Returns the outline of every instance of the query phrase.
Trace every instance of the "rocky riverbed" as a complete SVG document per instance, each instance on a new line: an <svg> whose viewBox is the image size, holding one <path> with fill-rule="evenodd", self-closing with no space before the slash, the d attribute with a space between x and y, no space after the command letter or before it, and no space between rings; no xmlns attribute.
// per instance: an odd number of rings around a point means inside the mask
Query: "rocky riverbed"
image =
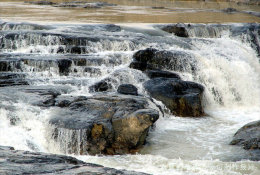
<svg viewBox="0 0 260 175"><path fill-rule="evenodd" d="M260 31L258 6L257 1L215 2L161 2L128 1L124 2L115 0L102 2L90 1L56 1L34 1L0 2L1 17L0 22L0 121L0 174L122 174L259 174L260 153L259 149L260 69L259 61L260 49ZM170 24L125 24L119 22L153 22ZM119 24L89 24L89 22L107 23L106 22ZM220 24L217 22L241 22L237 23ZM184 19L183 11L189 20ZM196 24L187 22L201 22ZM31 12L26 12L29 7ZM134 16L139 11L138 17ZM24 22L12 22L16 20Z"/></svg>

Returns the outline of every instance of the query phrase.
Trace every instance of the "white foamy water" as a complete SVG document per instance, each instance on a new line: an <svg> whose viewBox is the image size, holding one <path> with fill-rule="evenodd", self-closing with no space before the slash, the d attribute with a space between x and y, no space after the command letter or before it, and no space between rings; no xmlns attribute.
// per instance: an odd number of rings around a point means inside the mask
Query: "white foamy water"
<svg viewBox="0 0 260 175"><path fill-rule="evenodd" d="M42 62L24 64L18 69L14 69L14 72L26 72L28 78L32 80L32 86L53 86L60 85L67 88L67 95L82 95L91 96L88 87L101 80L107 78L113 79L113 91L122 83L130 83L137 86L140 94L145 94L141 84L148 79L141 71L127 68L135 51L151 46L164 50L181 51L189 54L195 59L196 71L178 72L184 80L194 81L200 83L205 87L204 100L206 116L201 118L181 118L167 114L158 120L154 129L150 131L146 144L140 153L133 155L111 156L85 156L72 155L87 162L95 163L114 168L132 170L161 175L176 174L233 174L260 174L260 162L249 161L250 153L239 147L229 145L234 133L245 124L260 119L260 66L256 51L251 48L249 43L242 42L240 38L235 38L225 35L220 38L194 38L188 41L184 41L172 35L164 34L149 26L144 30L138 27L115 33L120 37L135 38L128 41L114 41L104 40L97 42L90 42L83 46L90 52L86 55L99 61L88 62L83 66L78 66L73 63L67 75L60 75L56 61L48 63ZM1 92L0 127L0 145L13 146L17 149L57 153L61 153L59 148L55 147L46 135L50 134L46 122L55 112L55 108L45 109L29 105L31 99L14 88L3 88ZM61 56L55 52L60 45L60 41L56 43L51 36L43 38L35 39L37 44L32 44L32 40L19 39L14 45L17 49L9 48L12 52L26 55L31 52L35 60L41 60L36 55L47 56ZM101 71L97 74L91 74L85 71L85 67L97 68ZM67 138L73 133L65 131L59 132L61 140ZM13 126L10 122L10 118L18 119ZM185 43L191 47L183 47L179 42ZM64 53L61 57L68 58L69 54ZM67 152L66 147L67 142L63 141L65 145L63 152ZM111 62L111 58L117 62ZM9 45L14 44L7 41Z"/></svg>

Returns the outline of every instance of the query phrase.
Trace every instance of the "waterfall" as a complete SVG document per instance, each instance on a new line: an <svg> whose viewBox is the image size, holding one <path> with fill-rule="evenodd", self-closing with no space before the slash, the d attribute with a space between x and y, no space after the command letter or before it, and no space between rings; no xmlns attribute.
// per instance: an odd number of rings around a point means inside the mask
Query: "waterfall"
<svg viewBox="0 0 260 175"><path fill-rule="evenodd" d="M104 25L38 25L26 23L14 23L0 22L0 29L0 92L0 140L2 144L25 150L78 155L84 153L89 149L87 144L89 131L83 128L79 129L55 128L48 123L53 116L61 114L56 106L57 98L53 99L53 96L64 95L66 100L76 97L83 97L104 94L100 92L93 92L90 87L100 82L108 83L107 95L115 93L119 85L129 83L137 86L139 95L148 96L143 87L143 83L150 79L141 71L129 68L129 64L133 61L133 56L137 51L148 48L154 48L172 61L164 62L158 68L176 73L185 81L193 81L203 85L205 89L203 99L207 116L199 119L183 118L171 115L160 101L153 100L149 107L157 109L165 109L165 117L160 117L148 138L148 143L138 155L130 155L114 157L104 157L78 156L83 160L127 169L128 164L138 164L157 173L161 171L172 173L172 169L181 168L180 172L186 172L185 166L192 170L193 165L206 166L213 168L217 166L226 166L228 161L242 160L243 156L249 159L250 155L240 148L234 148L228 145L231 138L237 129L246 123L259 119L260 93L259 24L229 24L221 25L187 24L183 25L188 33L189 37L179 37L161 30L161 25L147 25L147 29L138 26L132 27ZM255 168L255 164L249 161L247 165L251 165ZM153 170L151 164L160 168ZM45 105L35 105L39 101ZM229 163L239 166L236 162ZM58 93L51 90L56 89Z"/></svg>

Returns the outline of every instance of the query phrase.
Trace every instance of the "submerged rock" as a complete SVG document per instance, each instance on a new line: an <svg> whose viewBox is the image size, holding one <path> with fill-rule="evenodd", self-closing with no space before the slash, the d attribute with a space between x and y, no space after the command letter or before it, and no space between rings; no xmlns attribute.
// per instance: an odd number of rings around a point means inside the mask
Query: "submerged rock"
<svg viewBox="0 0 260 175"><path fill-rule="evenodd" d="M94 174L105 175L109 174L126 175L142 175L146 174L137 172L122 170L118 170L111 168L104 167L96 164L86 163L75 158L68 156L63 155L49 154L38 152L33 152L16 150L12 147L0 146L0 161L1 159L0 168L0 174Z"/></svg>
<svg viewBox="0 0 260 175"><path fill-rule="evenodd" d="M233 145L241 145L246 150L259 150L260 152L260 120L259 120L257 121L256 121L249 123L245 125L236 132L233 139L230 144Z"/></svg>
<svg viewBox="0 0 260 175"><path fill-rule="evenodd" d="M198 117L203 115L204 114L202 104L202 94L204 89L202 85L193 82L178 80L180 79L170 78L155 78L144 83L145 88L151 96L151 97L161 101L166 107L170 109L170 110L174 115L181 116L189 116Z"/></svg>
<svg viewBox="0 0 260 175"><path fill-rule="evenodd" d="M119 93L129 95L138 95L138 90L134 85L130 84L122 84L118 87L117 92Z"/></svg>
<svg viewBox="0 0 260 175"><path fill-rule="evenodd" d="M55 105L63 108L57 109L57 114L53 116L49 122L52 128L51 137L62 151L67 153L84 154L120 154L133 153L139 150L145 142L149 129L158 118L160 114L155 110L150 108L146 98L127 95L108 95L106 96L80 97L57 97Z"/></svg>

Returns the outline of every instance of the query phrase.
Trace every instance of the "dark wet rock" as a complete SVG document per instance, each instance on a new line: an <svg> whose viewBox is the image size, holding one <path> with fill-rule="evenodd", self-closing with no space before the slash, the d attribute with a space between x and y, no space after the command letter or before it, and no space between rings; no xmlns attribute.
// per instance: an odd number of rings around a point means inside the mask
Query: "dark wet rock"
<svg viewBox="0 0 260 175"><path fill-rule="evenodd" d="M20 62L16 60L0 60L0 72L7 72L17 70L21 70L21 62Z"/></svg>
<svg viewBox="0 0 260 175"><path fill-rule="evenodd" d="M226 13L232 13L239 12L234 8L228 8L221 10Z"/></svg>
<svg viewBox="0 0 260 175"><path fill-rule="evenodd" d="M163 102L162 103L175 115L180 116L189 116L198 117L203 115L204 114L202 104L202 94L204 89L202 85L193 82L178 80L180 79L168 78L157 78L149 80L148 81L144 83L144 86L147 91L151 96L151 97Z"/></svg>
<svg viewBox="0 0 260 175"><path fill-rule="evenodd" d="M42 1L25 1L25 3L33 4L38 5L53 5L57 3L55 3L50 1L44 0Z"/></svg>
<svg viewBox="0 0 260 175"><path fill-rule="evenodd" d="M130 64L130 68L141 70L141 71L150 70L166 69L171 70L183 72L190 72L195 71L196 67L196 61L191 55L184 52L176 51L161 51L156 49L150 48L146 48L148 49L138 51L133 55L134 61Z"/></svg>
<svg viewBox="0 0 260 175"><path fill-rule="evenodd" d="M260 120L259 120L257 121L256 121L249 123L245 125L236 132L233 138L233 139L230 144L233 145L238 145L242 146L245 150L259 150L260 152Z"/></svg>
<svg viewBox="0 0 260 175"><path fill-rule="evenodd" d="M222 33L222 31L229 31L231 26L232 25L222 24L172 24L168 25L156 25L158 28L162 30L171 33L175 31L173 29L176 28L173 26L178 26L183 29L185 35L188 34L189 39L190 38L194 37L205 38L217 38L221 37ZM185 31L184 29L185 27Z"/></svg>
<svg viewBox="0 0 260 175"><path fill-rule="evenodd" d="M120 154L133 153L139 150L145 142L150 126L158 119L159 115L157 111L150 108L146 98L127 95L109 95L105 96L83 97L63 97L61 96L56 99L56 106L63 107L57 109L57 113L51 119L49 123L53 129L51 137L63 152L79 154Z"/></svg>
<svg viewBox="0 0 260 175"><path fill-rule="evenodd" d="M175 24L171 25L167 25L161 28L162 30L166 32L175 34L176 36L183 37L189 37L189 35L185 25L183 24Z"/></svg>
<svg viewBox="0 0 260 175"><path fill-rule="evenodd" d="M181 79L179 75L177 73L173 73L168 71L156 70L149 70L145 71L145 72L148 77L152 79L155 78L160 78L158 77L167 78L174 78Z"/></svg>
<svg viewBox="0 0 260 175"><path fill-rule="evenodd" d="M102 80L89 87L89 91L92 92L102 92L107 91L111 89L112 89L112 85L109 81L109 79L106 79Z"/></svg>
<svg viewBox="0 0 260 175"><path fill-rule="evenodd" d="M70 71L71 63L72 65L72 60L68 59L61 59L57 61L58 63L59 71L61 75L68 75Z"/></svg>
<svg viewBox="0 0 260 175"><path fill-rule="evenodd" d="M130 84L122 84L118 87L117 92L121 94L132 95L138 95L138 90L134 85Z"/></svg>
<svg viewBox="0 0 260 175"><path fill-rule="evenodd" d="M160 7L155 6L151 8L154 9L167 9L165 7L159 6Z"/></svg>
<svg viewBox="0 0 260 175"><path fill-rule="evenodd" d="M74 46L70 48L68 46L67 51L67 53L76 54L85 54L86 52L86 48L83 46Z"/></svg>
<svg viewBox="0 0 260 175"><path fill-rule="evenodd" d="M100 165L88 163L78 160L72 157L63 155L49 154L38 152L33 152L16 150L12 147L0 146L0 157L1 161L0 166L0 174L76 174L83 174L90 175L94 174L105 175L109 174L126 175L145 175L144 173L122 170L118 170L111 168L104 167Z"/></svg>
<svg viewBox="0 0 260 175"><path fill-rule="evenodd" d="M25 79L26 75L27 74L18 73L14 73L0 72L0 87L9 86L16 86L25 85L29 85L29 84L28 80Z"/></svg>

